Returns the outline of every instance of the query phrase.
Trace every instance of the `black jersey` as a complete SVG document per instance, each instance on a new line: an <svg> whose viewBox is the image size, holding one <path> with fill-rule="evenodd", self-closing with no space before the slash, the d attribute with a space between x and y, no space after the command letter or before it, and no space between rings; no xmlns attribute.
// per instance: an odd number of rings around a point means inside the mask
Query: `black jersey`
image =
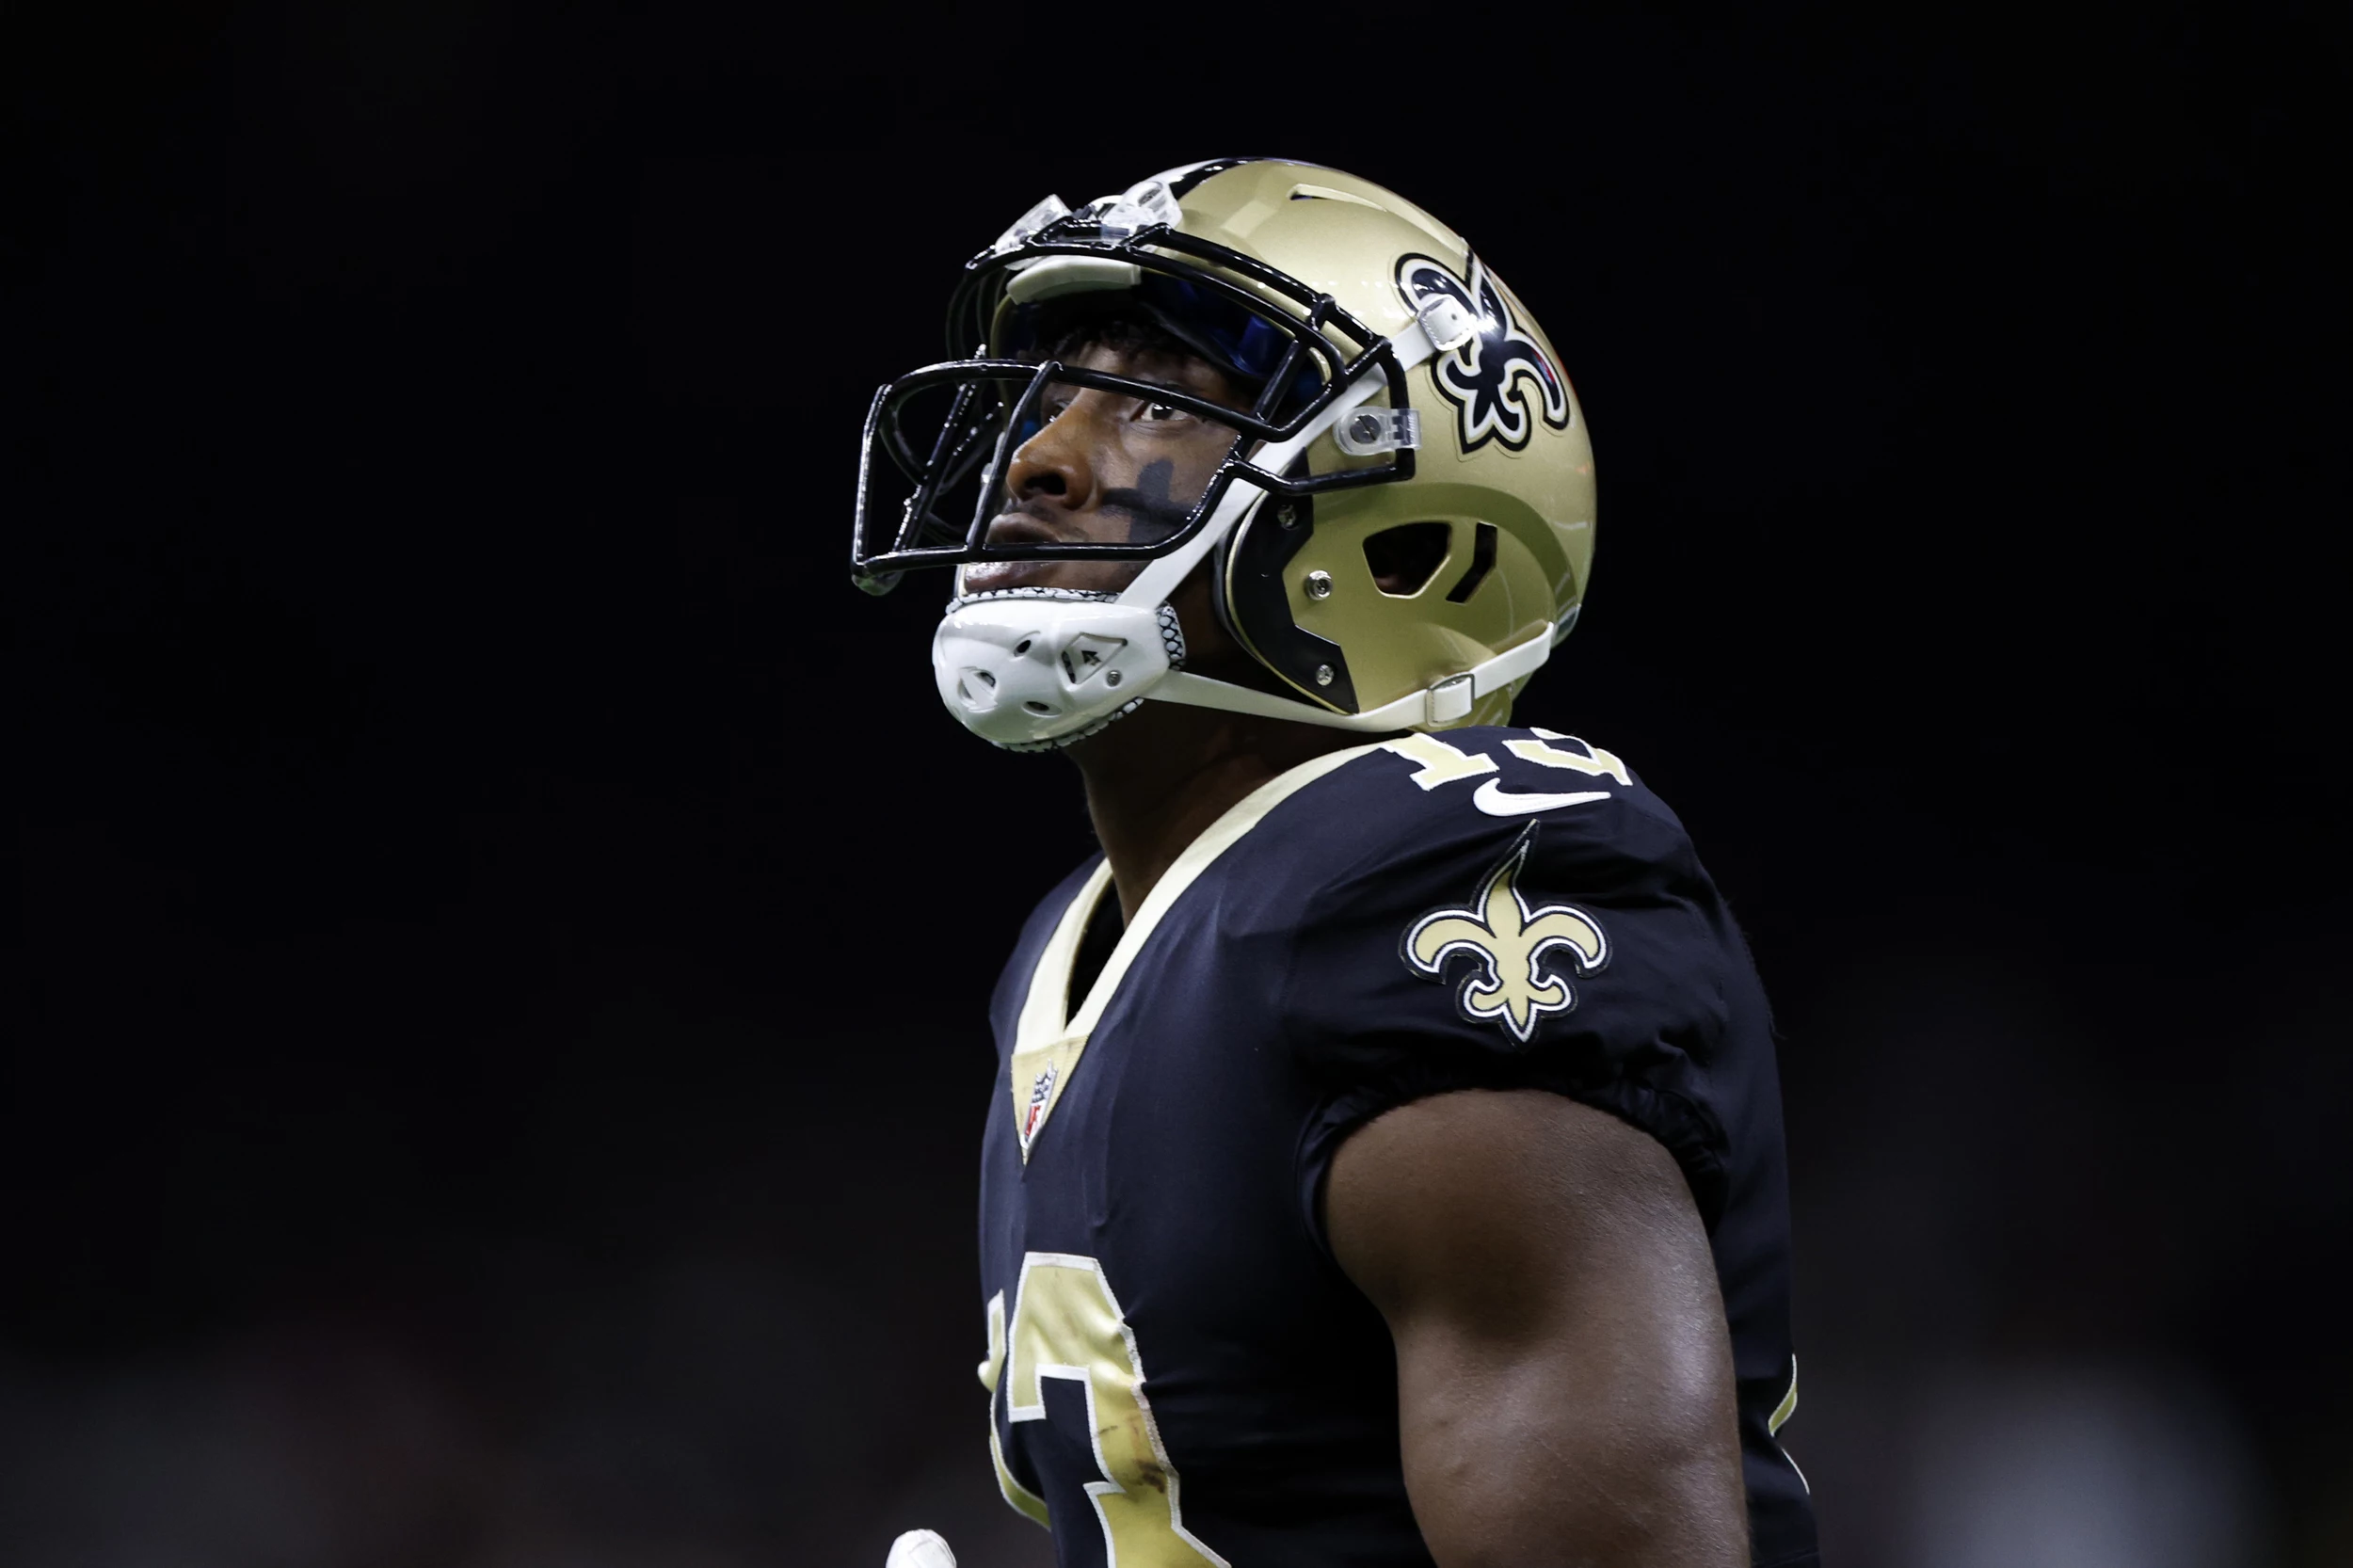
<svg viewBox="0 0 2353 1568"><path fill-rule="evenodd" d="M1607 1110L1659 1140L1685 1173L1710 1236L1733 1343L1755 1563L1816 1561L1807 1489L1775 1436L1795 1403L1782 1121L1768 1009L1739 934L1675 816L1610 754L1543 729L1472 728L1337 752L1292 770L1243 800L1187 850L1150 894L1081 999L1070 985L1092 915L1111 899L1107 865L1082 866L1030 919L992 1000L1002 1069L985 1127L981 1226L993 1452L1006 1499L1052 1529L1063 1566L1429 1565L1402 1483L1393 1346L1382 1317L1332 1259L1320 1225L1320 1186L1342 1139L1386 1108L1461 1087L1542 1087Z"/></svg>

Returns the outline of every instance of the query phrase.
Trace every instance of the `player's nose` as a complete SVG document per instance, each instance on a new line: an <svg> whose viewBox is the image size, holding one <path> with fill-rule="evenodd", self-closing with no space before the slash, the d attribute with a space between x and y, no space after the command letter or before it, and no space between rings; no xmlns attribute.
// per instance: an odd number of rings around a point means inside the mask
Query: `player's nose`
<svg viewBox="0 0 2353 1568"><path fill-rule="evenodd" d="M1007 467L1005 481L1009 500L1016 504L1049 498L1067 510L1078 511L1087 506L1094 488L1093 465L1089 454L1095 423L1086 406L1092 394L1082 394L1017 448Z"/></svg>

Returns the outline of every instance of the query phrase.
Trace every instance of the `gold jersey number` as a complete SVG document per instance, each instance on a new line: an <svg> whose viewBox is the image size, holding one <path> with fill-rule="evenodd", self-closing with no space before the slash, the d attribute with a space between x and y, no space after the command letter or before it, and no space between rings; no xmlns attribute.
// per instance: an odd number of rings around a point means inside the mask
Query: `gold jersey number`
<svg viewBox="0 0 2353 1568"><path fill-rule="evenodd" d="M1002 1397L1010 1423L1045 1419L1044 1379L1066 1379L1081 1388L1098 1480L1084 1486L1102 1529L1110 1568L1228 1568L1226 1561L1186 1530L1181 1522L1178 1479L1162 1446L1144 1391L1144 1373L1134 1336L1096 1259L1072 1255L1030 1252L1025 1256L1010 1326L1001 1291L987 1304L988 1356L978 1371L991 1396L990 1448L999 1483L1009 1504L1050 1529L1046 1503L1012 1476L997 1435L995 1402Z"/></svg>

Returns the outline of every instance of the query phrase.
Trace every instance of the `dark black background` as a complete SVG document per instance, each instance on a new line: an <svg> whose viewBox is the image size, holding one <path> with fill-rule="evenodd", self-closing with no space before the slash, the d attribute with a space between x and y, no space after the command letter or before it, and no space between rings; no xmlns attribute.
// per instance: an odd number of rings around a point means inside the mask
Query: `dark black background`
<svg viewBox="0 0 2353 1568"><path fill-rule="evenodd" d="M1302 18L1190 12L1131 36L1055 12L540 19L436 1L11 24L0 463L17 694L0 1387L0 1547L12 1560L384 1563L873 1562L897 1528L962 1524L968 1565L1031 1560L987 1498L968 1230L989 1062L979 1005L1017 920L1089 842L1066 765L991 754L936 710L923 653L939 587L868 601L842 571L856 424L874 382L931 357L954 266L1048 188L1078 202L1168 165L1241 150L1335 163L1395 186L1466 232L1560 344L1596 434L1604 527L1586 618L1520 711L1623 753L1680 809L1748 926L1781 1016L1798 1220L1804 1413L1792 1429L1837 1564L1973 1562L1952 1519L2017 1518L2009 1563L2056 1529L1987 1451L2131 1453L2137 1427L2173 1432L2218 1482L2217 1561L2335 1563L2353 1556L2353 1359L2327 1273L2348 1257L2345 840L2337 779L2346 335L2343 155L2352 40L2343 9L2185 7L1864 20L1822 9L1733 28L1336 7ZM2172 1471L2141 1452L2125 1512L2156 1517Z"/></svg>

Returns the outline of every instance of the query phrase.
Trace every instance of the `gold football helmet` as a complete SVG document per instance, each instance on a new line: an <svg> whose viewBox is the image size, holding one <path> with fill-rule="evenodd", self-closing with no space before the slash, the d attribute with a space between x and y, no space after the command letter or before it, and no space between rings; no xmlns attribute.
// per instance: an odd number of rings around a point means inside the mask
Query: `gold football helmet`
<svg viewBox="0 0 2353 1568"><path fill-rule="evenodd" d="M1025 558L1143 560L1137 578L1119 594L1017 587L954 598L934 641L937 685L949 710L984 737L1013 749L1049 749L1093 733L1147 698L1214 707L1374 733L1503 721L1518 690L1576 622L1589 574L1595 526L1593 465L1581 414L1554 348L1521 302L1451 229L1392 192L1338 170L1279 160L1220 160L1166 171L1075 211L1048 197L968 264L949 310L951 360L881 387L866 422L852 566L860 586L885 593L910 568ZM1159 536L1118 543L988 543L1002 476L1053 385L1147 397L1233 428L1233 449L1199 496L1176 497ZM1054 323L1104 307L1140 312L1227 372L1255 400L1246 411L1208 403L1181 389L1058 362ZM1279 685L1279 696L1187 673L1171 593L1206 560L1219 617Z"/></svg>

